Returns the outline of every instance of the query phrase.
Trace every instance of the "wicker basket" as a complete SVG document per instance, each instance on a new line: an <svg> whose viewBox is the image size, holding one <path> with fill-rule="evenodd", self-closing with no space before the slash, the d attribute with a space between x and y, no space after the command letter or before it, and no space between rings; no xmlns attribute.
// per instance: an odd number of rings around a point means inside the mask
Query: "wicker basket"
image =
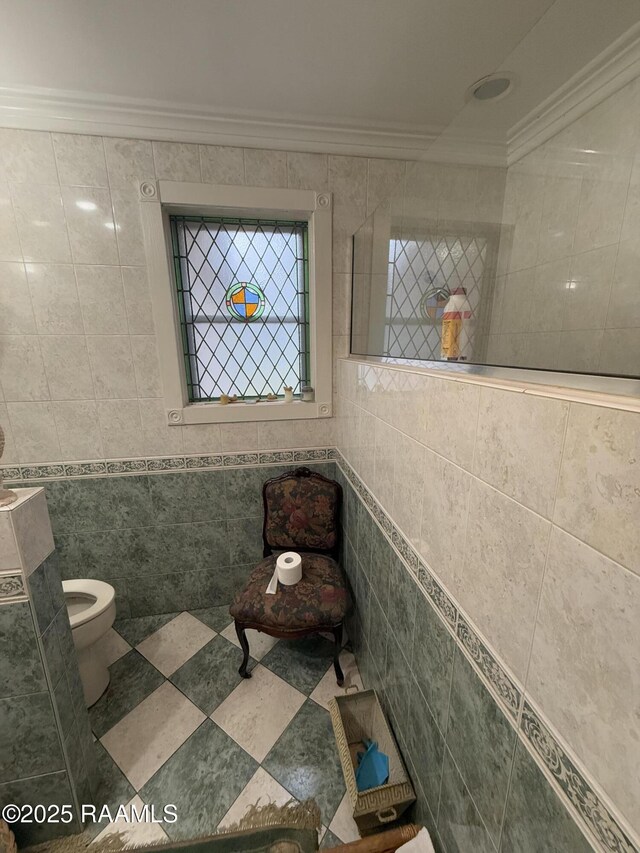
<svg viewBox="0 0 640 853"><path fill-rule="evenodd" d="M348 794L352 805L354 819L362 836L368 834L384 825L394 821L416 800L415 795L394 739L374 690L367 691L338 696L330 701L330 712ZM355 778L356 754L363 749L363 742L366 738L376 741L380 751L388 755L390 768L389 779L386 784L364 791L358 791Z"/></svg>

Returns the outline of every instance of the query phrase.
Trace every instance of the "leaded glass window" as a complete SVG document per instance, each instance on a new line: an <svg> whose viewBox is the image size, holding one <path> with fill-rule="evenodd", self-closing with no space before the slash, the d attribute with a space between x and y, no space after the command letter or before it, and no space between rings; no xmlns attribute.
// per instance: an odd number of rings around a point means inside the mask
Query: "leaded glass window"
<svg viewBox="0 0 640 853"><path fill-rule="evenodd" d="M275 394L283 397L283 386L291 386L295 395L309 380L308 262L307 222L220 218L172 215L170 219L174 262L189 398L191 402L215 401L223 394L249 399Z"/></svg>

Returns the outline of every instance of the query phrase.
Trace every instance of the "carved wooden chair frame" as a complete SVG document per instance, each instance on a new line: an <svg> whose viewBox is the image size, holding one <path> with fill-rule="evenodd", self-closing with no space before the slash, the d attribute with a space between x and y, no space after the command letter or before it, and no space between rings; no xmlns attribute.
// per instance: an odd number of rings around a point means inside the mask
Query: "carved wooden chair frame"
<svg viewBox="0 0 640 853"><path fill-rule="evenodd" d="M250 678L251 674L247 669L250 650L246 634L246 629L253 629L279 639L300 639L311 635L328 632L332 634L334 642L334 651L333 662L338 686L344 685L344 676L338 659L342 647L343 621L336 625L306 628L287 631L252 622L241 622L235 620L235 630L243 652L243 660L238 673L244 678ZM336 497L333 515L336 531L336 544L330 549L320 549L296 547L296 551L303 553L314 553L328 556L337 562L340 550L340 526L339 522L343 496L341 484L305 467L300 467L264 482L262 491L264 515L263 524L263 558L271 556L274 548L278 549L277 545L272 545L268 542L266 533L268 509L267 504L267 488L273 483L294 478L314 478L330 484L336 489Z"/></svg>

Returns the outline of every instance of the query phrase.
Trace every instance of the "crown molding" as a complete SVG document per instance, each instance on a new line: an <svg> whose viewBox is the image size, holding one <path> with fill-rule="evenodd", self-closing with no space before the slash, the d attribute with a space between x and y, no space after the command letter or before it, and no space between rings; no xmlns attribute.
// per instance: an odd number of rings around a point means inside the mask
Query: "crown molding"
<svg viewBox="0 0 640 853"><path fill-rule="evenodd" d="M528 114L511 128L507 135L507 164L511 165L542 144L627 84L640 75L640 23L632 27Z"/></svg>
<svg viewBox="0 0 640 853"><path fill-rule="evenodd" d="M114 96L94 95L68 90L57 90L35 87L0 87L0 126L27 129L232 146L253 147L405 159L422 159L425 151L442 130L367 122L351 125L336 119L328 119L326 123L284 115L268 114L258 115L246 113L222 114L215 110L187 104Z"/></svg>
<svg viewBox="0 0 640 853"><path fill-rule="evenodd" d="M427 159L442 162L505 166L504 148L492 142L486 144L470 139L452 139L429 150L442 134L443 128L423 128L367 122L351 125L335 119L325 123L283 115L226 114L200 107L152 100L87 94L75 91L28 87L0 87L0 127L219 145L280 149L294 151L415 160Z"/></svg>

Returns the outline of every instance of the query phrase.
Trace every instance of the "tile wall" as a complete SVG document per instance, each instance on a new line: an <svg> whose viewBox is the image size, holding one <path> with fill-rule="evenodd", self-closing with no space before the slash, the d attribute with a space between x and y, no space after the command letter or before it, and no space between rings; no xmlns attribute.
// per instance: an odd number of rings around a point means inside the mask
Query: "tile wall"
<svg viewBox="0 0 640 853"><path fill-rule="evenodd" d="M493 308L487 357L493 363L594 372L640 374L640 310L638 260L640 238L640 81L636 79L509 168L507 173L499 276Z"/></svg>
<svg viewBox="0 0 640 853"><path fill-rule="evenodd" d="M0 511L0 532L2 567L0 574L0 801L3 805L59 807L66 806L68 810L49 814L58 820L25 822L12 827L19 845L25 846L80 831L79 805L91 802L97 783L94 747L65 602L42 491L18 490L21 501ZM7 568L7 557L11 562L10 531L14 536L16 560Z"/></svg>
<svg viewBox="0 0 640 853"><path fill-rule="evenodd" d="M338 450L387 516L388 535L405 551L407 565L441 591L432 595L459 639L457 652L446 629L422 624L423 596L359 501L347 503L347 530L353 550L345 565L360 565L356 598L371 626L360 667L387 690L397 721L431 720L429 737L445 757L422 781L434 821L445 835L447 821L457 822L449 796L464 783L491 841L487 849L496 849L503 831L518 839L522 825L503 826L498 819L507 797L508 783L536 776L535 766L519 745L512 765L516 736L478 684L456 712L453 698L470 692L471 670L459 646L465 645L508 716L519 726L533 752L539 743L538 765L551 737L560 787L576 768L598 798L603 827L613 818L626 839L623 844L616 835L596 849L632 851L640 838L639 751L640 654L636 640L640 614L640 568L637 529L640 507L639 415L633 412L575 403L351 360L341 360L339 372ZM419 690L431 716L407 711L408 694L395 696L391 674L405 672L419 681L423 664L430 671ZM485 707L492 724L478 723L474 706ZM445 850L468 849L463 843L443 840ZM486 755L472 744L489 738ZM382 626L389 626L385 660ZM584 791L567 795L590 802Z"/></svg>
<svg viewBox="0 0 640 853"><path fill-rule="evenodd" d="M333 194L333 331L335 356L348 355L351 254L351 236L374 208L407 180L412 186L417 179L404 161L225 147L0 129L0 420L8 436L3 464L9 465L327 446L334 443L333 419L295 422L166 426L139 213L138 182L155 179L328 190ZM502 170L428 164L434 179L429 194L445 216L454 214L477 190L479 201L472 206L501 208L501 195L488 190Z"/></svg>
<svg viewBox="0 0 640 853"><path fill-rule="evenodd" d="M118 619L228 604L262 556L262 483L302 463L325 472L333 469L333 462L312 460L327 459L327 449L296 453L280 454L279 458L291 457L287 465L257 464L259 457L226 456L227 461L250 462L242 467L173 471L43 480L36 483L44 486L56 547L56 554L62 578L93 578L106 581L115 587Z"/></svg>

